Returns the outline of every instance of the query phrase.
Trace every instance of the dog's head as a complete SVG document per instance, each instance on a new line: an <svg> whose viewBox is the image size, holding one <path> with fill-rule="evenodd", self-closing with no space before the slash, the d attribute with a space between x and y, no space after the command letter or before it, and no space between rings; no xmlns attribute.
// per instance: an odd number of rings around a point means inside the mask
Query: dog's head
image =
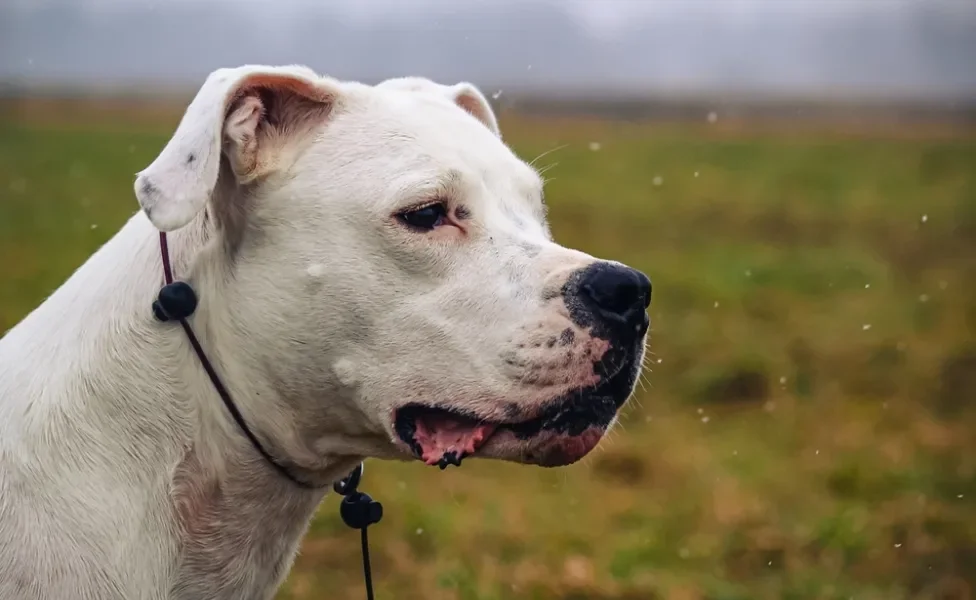
<svg viewBox="0 0 976 600"><path fill-rule="evenodd" d="M136 194L147 216L159 229L169 231L205 218L214 233L213 249L223 257L222 294L213 306L227 327L247 334L234 349L250 374L271 383L276 395L268 414L288 414L287 428L313 453L417 458L443 466L470 455L552 466L574 463L596 446L633 390L643 357L651 289L648 278L636 270L555 244L547 228L541 177L502 142L491 106L477 89L466 82L447 87L422 79L394 79L375 86L334 81L299 67L250 67L214 71L190 104L174 136L156 160L137 177Z"/></svg>

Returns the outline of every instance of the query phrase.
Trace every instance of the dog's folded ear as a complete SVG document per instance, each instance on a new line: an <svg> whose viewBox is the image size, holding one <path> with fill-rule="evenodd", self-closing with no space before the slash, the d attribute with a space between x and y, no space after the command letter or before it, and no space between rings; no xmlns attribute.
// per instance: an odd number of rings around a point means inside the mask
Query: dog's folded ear
<svg viewBox="0 0 976 600"><path fill-rule="evenodd" d="M232 69L221 69L211 73L189 105L173 136L155 160L136 176L135 193L142 208L153 224L162 231L172 231L189 223L210 201L220 175L222 156L226 156L230 172L239 184L246 184L286 166L294 154L287 152L301 134L312 132L315 126L326 118L339 98L339 84L333 80L320 77L309 69L298 66L274 67L250 65Z"/></svg>
<svg viewBox="0 0 976 600"><path fill-rule="evenodd" d="M501 138L500 129L495 115L488 101L478 88L467 82L462 82L448 87L448 92L453 102L480 121L494 133Z"/></svg>

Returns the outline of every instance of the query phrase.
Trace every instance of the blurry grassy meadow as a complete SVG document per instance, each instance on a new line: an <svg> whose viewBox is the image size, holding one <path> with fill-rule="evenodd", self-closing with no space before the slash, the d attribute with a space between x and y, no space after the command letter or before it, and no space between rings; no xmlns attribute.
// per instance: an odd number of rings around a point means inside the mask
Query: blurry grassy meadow
<svg viewBox="0 0 976 600"><path fill-rule="evenodd" d="M566 469L546 470L475 461L444 472L411 464L371 462L363 488L386 505L385 520L370 531L379 598L493 600L524 598L541 600L968 599L976 594L976 135L971 128L748 127L719 121L697 125L621 123L505 115L506 138L522 156L547 169L550 216L557 241L640 267L655 281L650 372L619 427L586 461ZM179 119L179 109L144 110L108 105L96 110L33 103L0 108L0 333L35 306L134 212L133 175L154 157ZM314 522L281 599L363 598L358 536L339 521L336 497L328 498Z"/></svg>

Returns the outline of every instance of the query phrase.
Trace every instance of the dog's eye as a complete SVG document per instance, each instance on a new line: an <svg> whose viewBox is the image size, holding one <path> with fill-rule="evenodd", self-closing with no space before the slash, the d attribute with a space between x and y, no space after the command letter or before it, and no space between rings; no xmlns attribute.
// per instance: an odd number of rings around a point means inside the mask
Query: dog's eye
<svg viewBox="0 0 976 600"><path fill-rule="evenodd" d="M411 227L421 230L431 230L442 224L447 215L447 207L442 203L436 203L401 213L397 216L402 222Z"/></svg>

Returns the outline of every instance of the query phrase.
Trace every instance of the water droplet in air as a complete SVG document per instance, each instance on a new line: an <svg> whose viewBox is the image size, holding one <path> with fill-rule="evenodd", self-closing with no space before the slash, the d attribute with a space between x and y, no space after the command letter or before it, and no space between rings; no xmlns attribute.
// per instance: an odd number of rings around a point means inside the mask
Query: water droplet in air
<svg viewBox="0 0 976 600"><path fill-rule="evenodd" d="M899 548L903 545L900 543L896 543L898 544L894 544L895 549L896 548Z"/></svg>
<svg viewBox="0 0 976 600"><path fill-rule="evenodd" d="M423 534L423 529L421 528L417 528L415 532L417 536Z"/></svg>
<svg viewBox="0 0 976 600"><path fill-rule="evenodd" d="M494 93L492 94L492 98L496 100L500 98L503 92L499 89Z"/></svg>
<svg viewBox="0 0 976 600"><path fill-rule="evenodd" d="M599 151L601 148L601 144L598 142L590 142L589 145L589 150L594 151Z"/></svg>
<svg viewBox="0 0 976 600"><path fill-rule="evenodd" d="M871 329L871 325L869 324L866 324L862 325L862 330L866 330L864 331Z"/></svg>
<svg viewBox="0 0 976 600"><path fill-rule="evenodd" d="M662 177L658 175L653 178L652 182L654 186L659 186L663 184L663 179Z"/></svg>
<svg viewBox="0 0 976 600"><path fill-rule="evenodd" d="M709 123L714 123L717 121L718 117L717 113L713 111L714 112L709 112L707 119Z"/></svg>
<svg viewBox="0 0 976 600"><path fill-rule="evenodd" d="M699 177L699 172L697 171L693 173L695 178Z"/></svg>
<svg viewBox="0 0 976 600"><path fill-rule="evenodd" d="M924 303L928 301L929 300L929 296L926 294L921 294L918 299L919 299L920 302Z"/></svg>
<svg viewBox="0 0 976 600"><path fill-rule="evenodd" d="M702 423L708 423L710 419L711 418L707 416L703 416L701 420Z"/></svg>
<svg viewBox="0 0 976 600"><path fill-rule="evenodd" d="M921 220L921 222L926 223L928 219L928 216L926 215L922 215Z"/></svg>

